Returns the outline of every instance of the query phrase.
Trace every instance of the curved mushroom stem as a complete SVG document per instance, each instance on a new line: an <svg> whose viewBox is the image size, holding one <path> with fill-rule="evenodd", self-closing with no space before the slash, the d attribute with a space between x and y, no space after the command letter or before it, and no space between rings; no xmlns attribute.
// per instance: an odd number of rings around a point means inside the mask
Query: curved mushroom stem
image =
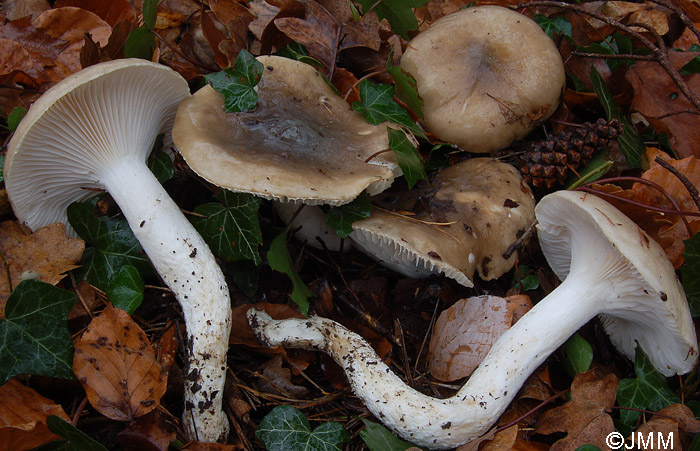
<svg viewBox="0 0 700 451"><path fill-rule="evenodd" d="M142 160L133 155L105 165L98 178L120 207L132 230L159 274L174 294L181 306L187 329L188 368L186 374L184 425L189 438L212 443L225 439L228 433L228 421L221 407L226 371L226 360L231 324L231 311L228 288L222 272L209 248Z"/></svg>
<svg viewBox="0 0 700 451"><path fill-rule="evenodd" d="M581 285L577 282L565 282L525 315L494 344L485 359L462 388L453 397L442 399L429 397L408 386L387 367L363 338L331 320L320 318L274 320L265 313L254 309L248 310L248 319L259 340L266 345L322 350L329 354L344 369L354 392L377 418L403 438L415 444L433 449L444 449L456 447L480 437L493 425L510 403L529 375L579 328L598 313L605 293L588 288L585 298L581 296Z"/></svg>

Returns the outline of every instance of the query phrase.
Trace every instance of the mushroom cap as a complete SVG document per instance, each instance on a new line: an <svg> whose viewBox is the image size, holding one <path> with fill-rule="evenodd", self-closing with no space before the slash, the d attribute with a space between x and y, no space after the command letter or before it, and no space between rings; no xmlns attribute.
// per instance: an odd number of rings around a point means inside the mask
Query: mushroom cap
<svg viewBox="0 0 700 451"><path fill-rule="evenodd" d="M600 315L601 321L615 346L633 360L637 341L656 368L666 376L686 373L693 368L698 357L696 336L685 293L668 258L662 248L630 219L607 202L591 194L571 191L558 191L545 196L536 207L538 235L542 250L553 271L562 280L575 271L588 273L593 277L604 279L610 288ZM581 296L586 296L586 289L600 280L588 280L588 286L582 288Z"/></svg>
<svg viewBox="0 0 700 451"><path fill-rule="evenodd" d="M66 209L72 202L85 200L95 195L95 190L103 189L100 179L100 172L117 158L130 157L145 161L151 150L159 133L170 129L179 102L189 94L188 84L179 74L166 66L139 59L120 59L91 66L64 79L45 92L30 108L20 123L9 144L4 168L6 188L14 211L18 219L34 230L55 222L67 223ZM67 224L67 232L75 237L75 232Z"/></svg>
<svg viewBox="0 0 700 451"><path fill-rule="evenodd" d="M189 165L196 173L213 184L238 192L247 192L268 199L306 203L311 205L322 204L339 205L350 202L365 189L371 194L384 191L401 172L392 153L384 153L365 162L371 155L389 148L386 125L371 125L333 90L318 72L308 64L277 56L262 56L257 59L266 67L257 86L258 102L253 111L226 113L223 108L223 96L209 86L202 88L179 106L173 132L174 143Z"/></svg>
<svg viewBox="0 0 700 451"><path fill-rule="evenodd" d="M424 124L433 134L470 152L485 153L503 148L526 135L540 122L548 118L556 109L565 81L565 73L562 59L554 43L533 20L521 14L503 7L489 5L468 8L442 17L410 41L401 59L401 66L416 78L418 92L424 102Z"/></svg>
<svg viewBox="0 0 700 451"><path fill-rule="evenodd" d="M355 245L390 268L409 277L421 277L441 273L468 287L472 286L473 273L477 271L482 279L489 280L499 277L512 268L517 258L517 252L513 252L507 259L504 255L533 224L535 200L530 190L523 182L517 170L511 165L486 158L474 158L433 173L430 185L417 192L417 199L413 206L399 205L397 210L410 210L413 215L407 216L384 210L374 209L370 218L354 223L351 237ZM435 223L449 223L449 225L435 225Z"/></svg>

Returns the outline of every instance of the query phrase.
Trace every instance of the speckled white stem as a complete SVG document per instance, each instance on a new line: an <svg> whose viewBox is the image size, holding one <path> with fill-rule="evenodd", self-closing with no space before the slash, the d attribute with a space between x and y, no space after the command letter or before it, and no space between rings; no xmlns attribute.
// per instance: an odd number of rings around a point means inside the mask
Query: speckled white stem
<svg viewBox="0 0 700 451"><path fill-rule="evenodd" d="M188 368L186 372L184 427L190 439L208 442L224 440L228 433L228 421L222 409L222 402L226 370L226 358L231 325L231 309L228 289L222 272L208 246L143 162L135 156L122 158L101 171L98 178L120 207L130 226L158 273L174 294L181 306L187 329Z"/></svg>
<svg viewBox="0 0 700 451"><path fill-rule="evenodd" d="M486 358L456 395L445 399L431 398L409 387L385 365L363 338L331 320L319 317L300 319L274 320L263 312L252 309L248 312L249 321L259 340L269 346L280 345L290 347L322 350L328 353L344 370L354 392L377 418L403 438L421 446L433 449L453 448L480 437L493 425L510 403L529 375L579 328L597 314L606 294L586 285L588 279L571 277L525 315L494 344Z"/></svg>

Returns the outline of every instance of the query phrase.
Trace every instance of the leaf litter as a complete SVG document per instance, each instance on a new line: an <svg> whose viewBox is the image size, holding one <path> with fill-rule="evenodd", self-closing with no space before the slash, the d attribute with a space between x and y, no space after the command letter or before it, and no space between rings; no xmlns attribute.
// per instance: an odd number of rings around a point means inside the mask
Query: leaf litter
<svg viewBox="0 0 700 451"><path fill-rule="evenodd" d="M557 283L531 244L521 257L540 284L508 286L509 276L498 282L481 282L473 291L436 278L418 281L398 277L353 251L339 256L286 242L265 202L259 205L260 228L231 212L229 204L196 186L176 156L175 175L168 185L186 209L197 212L208 239L232 242L236 226L251 233L245 253L223 246L220 255L231 269L243 260L271 257L277 272L264 263L255 270L260 284L233 288L235 323L229 362L235 387L226 397L235 416L230 445L191 444L184 449L257 449L263 446L255 430L274 431L264 419L274 406L287 402L301 408L301 413L285 414L310 420L292 431L292 436L315 439L319 429L344 444L343 434L329 420L352 432L349 450L371 445L366 433L394 443L365 419L368 413L347 391L344 379L324 356L312 352L262 348L245 321L250 291L281 319L300 315L288 293L303 307L340 320L376 344L385 360L409 383L437 396L448 396L453 387L426 374L431 359L446 366L455 356L429 357L428 345L438 314L465 298L486 292L504 297L523 291L537 303ZM75 229L84 232L87 248L81 268L66 279L67 272L76 269L85 243L67 237L57 224L30 235L14 222L0 223L0 245L9 275L0 287L1 296L38 300L27 306L27 322L10 313L0 327L21 331L23 344L33 346L45 335L50 337L48 355L20 362L8 347L0 345L0 362L14 361L5 377L28 373L70 378L71 333L78 351L72 361L74 373L97 387L69 390L77 398L87 396L92 405L120 406L90 413L64 401L59 404L27 392L13 410L32 409L35 401L46 404L39 416L27 423L36 430L37 440L57 437L46 430L48 411L67 421L66 411L81 422L101 415L118 419L92 435L102 437L116 433L123 448L147 442L161 450L183 435L177 422L179 362L177 348L182 329L172 299L149 268L139 248L112 217L96 219L87 205L75 216ZM425 148L441 144L415 124L421 102L396 64L405 40L443 16L472 4L467 0L362 1L214 0L204 5L187 0L159 1L151 29L157 48L150 56L172 67L195 85L204 76L234 65L242 49L258 55L285 49L300 59L321 61L322 71L351 102L362 106L360 83L370 77L374 86L398 89L365 109L396 117L422 141L410 158L416 181L423 177L421 158L427 160ZM676 2L692 21L684 25L665 3L595 2L558 9L549 4L523 9L529 15L541 14L566 59L570 77L559 113L545 125L555 133L565 128L564 122L580 123L606 114L599 102L620 107L645 140L638 171L630 170L616 145L605 155L615 162L609 175L632 175L657 184L675 199L681 210L697 212L697 205L678 177L655 160L660 157L698 187L697 105L683 95L679 80L696 93L697 75L693 70L698 40L688 24L700 21L700 10L695 2ZM634 369L610 356L611 348L589 324L578 337L592 349L592 370L578 374L572 379L556 356L531 377L488 441L473 445L483 449L576 449L584 444L606 449L603 441L614 421L625 419L638 430L680 434L688 441L699 431L693 413L677 401L698 401L693 375L681 384L652 375L641 356ZM54 3L6 1L0 7L0 110L5 118L17 107L26 107L52 84L87 65L124 56L124 45L130 31L141 25L142 1L59 0ZM617 181L591 187L658 210L650 210L621 201L612 201L660 242L682 276L694 314L700 313L697 284L698 248L690 239L700 227L699 219L667 213L677 208L646 183ZM127 263L133 264L144 284L143 303L130 315L106 305L104 292ZM655 46L654 33L675 39L674 50L660 49L667 63L642 58L646 36ZM607 91L594 92L589 67L595 66ZM650 411L638 416L613 409L616 403ZM20 289L20 275L35 270L43 282L25 282ZM452 340L471 339L461 335L467 324L455 324ZM261 382L262 376L287 389L284 395ZM60 390L42 390L61 401L65 399ZM15 378L0 388L21 390ZM235 224L216 226L216 214ZM86 356L86 350L98 347L101 356ZM581 55L584 50L600 53L597 58ZM600 16L619 21L619 26L600 20ZM155 354L151 341L160 345L160 357ZM661 398L645 396L648 391L664 394ZM140 386L127 382L145 376ZM687 71L678 80L671 71ZM445 160L455 159L454 151L447 152ZM568 390L568 401L556 396ZM615 375L605 371L615 364Z"/></svg>

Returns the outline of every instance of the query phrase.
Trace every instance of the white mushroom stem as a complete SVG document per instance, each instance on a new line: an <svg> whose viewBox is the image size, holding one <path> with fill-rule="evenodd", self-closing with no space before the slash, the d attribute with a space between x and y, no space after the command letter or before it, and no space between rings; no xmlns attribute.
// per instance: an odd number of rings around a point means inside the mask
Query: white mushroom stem
<svg viewBox="0 0 700 451"><path fill-rule="evenodd" d="M547 302L541 302L523 317L496 342L485 359L457 394L449 398L439 399L428 396L408 386L382 362L370 345L361 337L335 322L324 318L274 320L265 313L252 309L248 313L249 321L260 341L267 345L321 350L329 354L344 370L354 392L377 418L400 436L414 444L432 449L446 449L456 447L480 437L495 423L513 399L527 378L544 360L597 312L596 302L580 302L576 287L568 288L562 283L562 292ZM563 309L570 309L570 314L562 315Z"/></svg>
<svg viewBox="0 0 700 451"><path fill-rule="evenodd" d="M103 166L97 177L118 204L137 238L159 274L180 303L187 328L188 369L186 373L184 426L189 438L212 443L225 439L228 433L228 421L222 409L222 402L226 370L226 358L231 325L231 310L228 289L222 272L209 248L162 186L140 158L135 155L113 160Z"/></svg>

